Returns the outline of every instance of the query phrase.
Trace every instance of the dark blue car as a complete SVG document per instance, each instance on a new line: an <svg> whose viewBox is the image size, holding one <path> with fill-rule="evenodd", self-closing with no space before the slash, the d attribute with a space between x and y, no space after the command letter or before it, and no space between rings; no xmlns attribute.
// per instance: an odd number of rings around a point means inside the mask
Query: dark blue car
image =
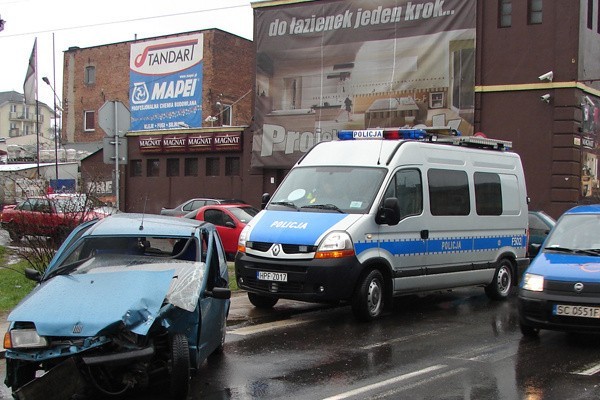
<svg viewBox="0 0 600 400"><path fill-rule="evenodd" d="M543 247L526 271L520 284L518 300L521 332L526 336L536 336L541 329L577 332L600 332L600 205L587 205L573 208L562 215L544 243Z"/></svg>
<svg viewBox="0 0 600 400"><path fill-rule="evenodd" d="M164 397L183 399L187 397L190 371L198 368L210 355L221 351L224 341L230 294L225 254L215 227L209 223L193 220L161 216L123 213L80 225L64 242L43 274L33 270L25 271L29 277L40 283L9 315L10 327L5 337L6 357L6 385L12 388L15 398L35 398L54 399L81 398L96 394L126 396L127 392L158 383L169 390Z"/></svg>

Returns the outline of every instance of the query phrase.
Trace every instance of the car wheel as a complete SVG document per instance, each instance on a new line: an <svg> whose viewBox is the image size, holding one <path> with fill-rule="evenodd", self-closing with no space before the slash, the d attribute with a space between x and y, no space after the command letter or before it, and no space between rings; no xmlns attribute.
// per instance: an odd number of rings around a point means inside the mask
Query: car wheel
<svg viewBox="0 0 600 400"><path fill-rule="evenodd" d="M37 365L23 361L10 359L6 359L7 376L12 376L12 382L5 381L12 389L13 393L21 387L34 379L36 375Z"/></svg>
<svg viewBox="0 0 600 400"><path fill-rule="evenodd" d="M267 309L271 308L276 305L279 299L275 297L264 296L249 292L248 291L248 296L249 300L254 306L258 308Z"/></svg>
<svg viewBox="0 0 600 400"><path fill-rule="evenodd" d="M178 333L173 336L171 342L171 355L169 372L170 374L170 393L172 399L186 399L189 390L190 372L190 359L188 342L185 335Z"/></svg>
<svg viewBox="0 0 600 400"><path fill-rule="evenodd" d="M370 321L380 316L384 307L384 280L382 274L377 270L373 269L364 274L355 290L352 299L352 310L356 318L362 321Z"/></svg>
<svg viewBox="0 0 600 400"><path fill-rule="evenodd" d="M539 328L535 328L521 323L519 324L521 332L525 337L533 338L537 338L539 333Z"/></svg>
<svg viewBox="0 0 600 400"><path fill-rule="evenodd" d="M494 277L491 283L485 287L485 291L488 297L495 300L501 300L505 299L509 296L513 283L513 270L511 262L509 260L503 259L500 263L495 272Z"/></svg>
<svg viewBox="0 0 600 400"><path fill-rule="evenodd" d="M8 231L9 235L10 238L13 242L18 243L20 242L23 236L19 233L15 226L11 222L11 224L7 226L6 230Z"/></svg>

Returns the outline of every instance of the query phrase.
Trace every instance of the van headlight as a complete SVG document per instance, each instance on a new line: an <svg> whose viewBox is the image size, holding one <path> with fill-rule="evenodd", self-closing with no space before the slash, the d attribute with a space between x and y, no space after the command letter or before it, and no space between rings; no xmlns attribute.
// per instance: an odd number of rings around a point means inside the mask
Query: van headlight
<svg viewBox="0 0 600 400"><path fill-rule="evenodd" d="M48 343L47 339L39 335L35 329L13 329L6 333L4 340L4 347L8 349L31 348L40 348L47 347Z"/></svg>
<svg viewBox="0 0 600 400"><path fill-rule="evenodd" d="M355 254L352 241L348 233L339 231L328 233L318 247L315 258L319 259L338 258L353 256Z"/></svg>
<svg viewBox="0 0 600 400"><path fill-rule="evenodd" d="M252 226L248 223L242 230L239 236L238 241L238 251L242 253L246 253L246 243L250 233L252 229Z"/></svg>
<svg viewBox="0 0 600 400"><path fill-rule="evenodd" d="M540 275L526 273L524 277L522 289L533 291L542 292L544 288L544 277Z"/></svg>

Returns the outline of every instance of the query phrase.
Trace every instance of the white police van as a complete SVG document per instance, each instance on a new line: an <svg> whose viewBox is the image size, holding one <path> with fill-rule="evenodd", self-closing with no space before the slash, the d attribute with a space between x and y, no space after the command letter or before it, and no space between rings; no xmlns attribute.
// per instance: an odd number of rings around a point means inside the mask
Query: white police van
<svg viewBox="0 0 600 400"><path fill-rule="evenodd" d="M253 218L240 235L235 263L236 279L240 288L247 290L250 301L257 307L272 307L282 298L316 302L349 301L358 319L369 320L378 317L394 296L468 286L483 286L489 297L496 299L506 298L520 271L527 266L526 252L528 220L527 197L523 170L519 156L510 150L511 142L478 137L440 134L434 129L380 129L359 131L339 131L339 140L317 144L298 161L261 212Z"/></svg>

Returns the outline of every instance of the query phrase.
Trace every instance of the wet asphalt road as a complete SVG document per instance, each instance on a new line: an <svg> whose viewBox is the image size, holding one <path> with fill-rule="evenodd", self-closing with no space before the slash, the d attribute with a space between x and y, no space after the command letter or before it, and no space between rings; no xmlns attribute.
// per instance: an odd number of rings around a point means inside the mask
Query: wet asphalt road
<svg viewBox="0 0 600 400"><path fill-rule="evenodd" d="M229 327L225 353L218 359L207 362L193 379L189 399L217 400L234 399L396 399L600 399L600 337L562 334L557 332L542 331L539 340L523 339L518 328L515 295L505 302L491 302L483 293L483 289L463 289L449 293L407 298L397 301L392 312L380 320L369 323L356 323L349 307L330 308L290 316L274 311L269 319L248 324ZM134 399L164 399L165 395L153 390L127 397Z"/></svg>

